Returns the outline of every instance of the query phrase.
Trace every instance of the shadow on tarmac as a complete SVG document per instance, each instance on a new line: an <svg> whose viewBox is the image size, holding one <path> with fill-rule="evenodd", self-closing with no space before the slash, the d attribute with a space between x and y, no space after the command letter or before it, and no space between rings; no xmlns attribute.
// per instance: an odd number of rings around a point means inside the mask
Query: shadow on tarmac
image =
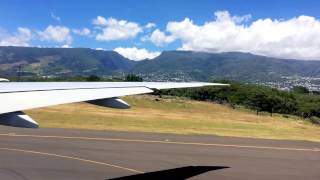
<svg viewBox="0 0 320 180"><path fill-rule="evenodd" d="M108 180L152 180L162 180L167 179L182 180L195 176L211 171L213 171L228 168L230 167L222 166L185 166L187 167L182 167L173 169L151 172L140 174L122 177L110 179Z"/></svg>

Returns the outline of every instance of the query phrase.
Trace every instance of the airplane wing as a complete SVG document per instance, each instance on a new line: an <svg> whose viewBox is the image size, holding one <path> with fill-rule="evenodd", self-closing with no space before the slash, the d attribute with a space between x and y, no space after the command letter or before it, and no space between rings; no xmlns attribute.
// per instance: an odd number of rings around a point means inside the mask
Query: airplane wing
<svg viewBox="0 0 320 180"><path fill-rule="evenodd" d="M227 84L213 83L201 83L197 82L193 83L173 83L151 82L0 82L0 124L21 127L38 127L38 124L28 116L21 111L29 109L61 104L79 102L86 102L101 106L124 109L131 107L125 102L117 97L123 96L150 93L155 89L161 90L162 89L180 88L210 86L223 86Z"/></svg>

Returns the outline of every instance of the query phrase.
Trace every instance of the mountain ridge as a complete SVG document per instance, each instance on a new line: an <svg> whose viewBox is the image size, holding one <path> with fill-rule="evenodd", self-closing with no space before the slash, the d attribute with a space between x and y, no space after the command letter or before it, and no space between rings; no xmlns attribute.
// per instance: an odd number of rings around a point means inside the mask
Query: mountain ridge
<svg viewBox="0 0 320 180"><path fill-rule="evenodd" d="M320 77L320 61L315 61L283 59L273 58L246 53L236 52L211 53L188 51L165 51L151 61L140 62L135 66L133 67L132 72L140 74L152 74L152 76L159 76L166 73L168 77L173 77L179 74L182 76L186 76L186 79L195 80L224 79L237 80L249 82L271 80L277 79L283 76L301 76Z"/></svg>
<svg viewBox="0 0 320 180"><path fill-rule="evenodd" d="M24 47L0 47L0 76L5 77L16 76L20 66L23 67L24 75L35 76L63 76L86 75L97 75L101 76L128 73L138 74L142 76L147 80L158 81L207 81L213 79L224 79L235 80L245 82L252 82L275 81L284 76L320 77L320 61L309 60L282 59L239 52L232 52L212 53L192 51L164 51L158 56L151 60L133 61L126 58L114 51L97 50L86 48L46 48Z"/></svg>

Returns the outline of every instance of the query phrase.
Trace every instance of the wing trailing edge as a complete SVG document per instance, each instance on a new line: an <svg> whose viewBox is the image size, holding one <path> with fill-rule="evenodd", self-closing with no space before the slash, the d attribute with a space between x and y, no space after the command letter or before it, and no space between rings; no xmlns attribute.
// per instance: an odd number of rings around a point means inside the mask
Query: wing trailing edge
<svg viewBox="0 0 320 180"><path fill-rule="evenodd" d="M81 82L4 82L0 82L0 124L19 127L37 128L39 126L33 119L21 112L24 110L68 103L85 102L101 106L122 109L126 109L130 108L130 105L117 97L140 94L152 93L154 89L161 90L161 89L184 88L208 86L228 86L228 84L210 83L181 83L159 82Z"/></svg>
<svg viewBox="0 0 320 180"><path fill-rule="evenodd" d="M0 93L0 100L1 98L0 107L0 114L36 108L62 104L80 102L85 102L93 100L103 99L116 97L130 95L149 93L154 92L148 88L142 87L129 87L127 88L114 88L80 89L75 89L43 91L32 91L22 92L4 93Z"/></svg>

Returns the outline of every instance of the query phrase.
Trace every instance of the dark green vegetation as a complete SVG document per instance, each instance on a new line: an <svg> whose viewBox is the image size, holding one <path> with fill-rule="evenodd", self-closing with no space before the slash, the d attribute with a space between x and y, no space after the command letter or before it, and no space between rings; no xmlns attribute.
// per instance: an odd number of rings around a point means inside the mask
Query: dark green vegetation
<svg viewBox="0 0 320 180"><path fill-rule="evenodd" d="M170 51L164 52L159 56L152 60L146 60L138 62L129 60L113 51L104 51L85 48L39 48L17 47L0 47L0 76L12 79L13 77L17 77L20 68L21 76L26 77L37 77L49 76L66 78L72 76L85 76L94 75L103 76L108 75L139 74L151 81L160 80L166 81L185 80L206 81L214 79L225 79L234 80L242 82L256 82L277 81L283 76L320 77L320 62L316 61L286 60L254 55L246 53L228 52L230 53L209 53L185 51Z"/></svg>
<svg viewBox="0 0 320 180"><path fill-rule="evenodd" d="M142 82L143 80L143 78L134 74L128 74L127 76L126 74L125 81L130 82Z"/></svg>
<svg viewBox="0 0 320 180"><path fill-rule="evenodd" d="M19 78L15 77L11 77L10 80L14 82L16 81L27 82L83 82L87 81L91 82L98 81L106 82L121 81L125 81L125 79L119 78L111 78L94 75L78 75L76 76L51 76L47 77L33 76L27 76Z"/></svg>
<svg viewBox="0 0 320 180"><path fill-rule="evenodd" d="M301 92L302 87L298 87L290 92L282 91L272 88L264 86L243 84L235 82L226 82L232 85L229 87L209 87L185 89L178 89L164 90L154 93L160 95L167 95L187 97L195 100L212 101L220 103L225 103L231 105L234 109L238 106L244 107L253 110L258 114L261 112L267 112L271 115L275 113L295 115L303 117L315 123L320 123L320 94L312 94L307 91Z"/></svg>
<svg viewBox="0 0 320 180"><path fill-rule="evenodd" d="M19 79L16 77L11 78L11 81L31 82L77 82L123 82L142 82L143 80L143 78L134 74L128 74L122 78L118 77L105 77L94 75L85 76L85 75L72 76L56 77L37 77L39 76L23 77L19 78Z"/></svg>

